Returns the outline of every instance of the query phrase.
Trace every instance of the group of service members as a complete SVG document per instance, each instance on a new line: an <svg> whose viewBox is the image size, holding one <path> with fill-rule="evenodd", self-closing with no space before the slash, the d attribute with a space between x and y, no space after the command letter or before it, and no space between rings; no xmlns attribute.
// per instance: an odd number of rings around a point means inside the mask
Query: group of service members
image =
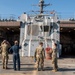
<svg viewBox="0 0 75 75"><path fill-rule="evenodd" d="M44 70L44 61L45 55L45 51L43 47L43 42L40 42L38 47L36 48L34 56L36 61L36 67L39 72L39 65L41 68L41 70ZM52 58L53 70L52 71L56 72L58 70L57 59L57 44L55 43L53 43L53 48L51 50L53 51L50 51L50 54L52 54Z"/></svg>
<svg viewBox="0 0 75 75"><path fill-rule="evenodd" d="M7 40L4 40L1 44L0 48L2 57L2 65L3 69L8 69L7 64L8 66L8 58L9 60L8 49L10 53L10 51L13 51L13 67L15 71L16 69L16 63L17 61L17 66L18 66L17 70L20 70L20 62L19 49L22 48L18 45L18 41L14 41L14 44L11 48L11 46Z"/></svg>
<svg viewBox="0 0 75 75"><path fill-rule="evenodd" d="M21 47L20 45L19 47L18 41L14 41L14 44L11 48L11 46L7 40L4 40L1 44L0 49L2 57L2 65L3 69L8 69L7 65L8 63L9 56L8 55L8 48L10 53L11 49L13 52L13 66L14 70L19 70L20 70L20 61L19 50ZM39 46L38 47L37 46L34 54L34 58L36 61L36 65L37 71L39 71L39 67L40 65L42 72L44 69L44 61L45 55L45 51L43 47L43 42L39 42ZM57 45L55 42L53 45L52 52L51 50L52 54L52 58L53 70L52 71L56 72L58 70L57 59ZM19 68L16 69L16 61L17 63L17 67Z"/></svg>

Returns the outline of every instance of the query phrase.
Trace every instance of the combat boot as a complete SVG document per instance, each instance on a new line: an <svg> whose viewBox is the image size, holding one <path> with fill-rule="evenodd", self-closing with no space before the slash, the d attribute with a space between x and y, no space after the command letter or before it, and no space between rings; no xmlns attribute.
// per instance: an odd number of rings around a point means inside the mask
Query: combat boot
<svg viewBox="0 0 75 75"><path fill-rule="evenodd" d="M52 72L57 72L57 70L52 70Z"/></svg>
<svg viewBox="0 0 75 75"><path fill-rule="evenodd" d="M5 68L6 69L8 69L7 65Z"/></svg>
<svg viewBox="0 0 75 75"><path fill-rule="evenodd" d="M41 69L41 71L44 71L44 69Z"/></svg>
<svg viewBox="0 0 75 75"><path fill-rule="evenodd" d="M41 67L41 71L44 71L44 68L42 64Z"/></svg>
<svg viewBox="0 0 75 75"><path fill-rule="evenodd" d="M44 71L43 67L42 66L41 71Z"/></svg>
<svg viewBox="0 0 75 75"><path fill-rule="evenodd" d="M5 69L4 65L3 68L4 69Z"/></svg>
<svg viewBox="0 0 75 75"><path fill-rule="evenodd" d="M37 71L39 71L39 68L37 68Z"/></svg>

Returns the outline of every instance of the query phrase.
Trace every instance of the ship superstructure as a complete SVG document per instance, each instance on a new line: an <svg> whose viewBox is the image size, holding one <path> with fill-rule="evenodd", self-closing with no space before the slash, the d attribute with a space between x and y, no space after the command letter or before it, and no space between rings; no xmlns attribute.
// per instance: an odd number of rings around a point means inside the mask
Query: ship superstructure
<svg viewBox="0 0 75 75"><path fill-rule="evenodd" d="M50 16L50 14L43 14L44 10L43 11L43 6L47 6L51 4L44 4L44 0L40 0L38 5L40 8L40 14L32 16L27 15L26 13L22 14L20 20L22 21L21 25L20 36L20 45L22 45L21 55L24 56L34 56L34 54L35 50L41 40L44 44L44 48L46 48L48 44L51 48L52 47L52 43L55 42L58 44L58 57L60 53L59 48L60 38L59 40L60 36L59 38L60 34L60 30L59 32L60 29L59 24L57 22L57 17L55 16Z"/></svg>

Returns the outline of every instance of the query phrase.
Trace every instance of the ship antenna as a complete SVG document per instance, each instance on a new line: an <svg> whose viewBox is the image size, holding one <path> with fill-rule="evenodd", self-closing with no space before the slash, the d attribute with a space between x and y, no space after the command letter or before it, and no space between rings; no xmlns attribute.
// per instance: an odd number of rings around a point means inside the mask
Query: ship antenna
<svg viewBox="0 0 75 75"><path fill-rule="evenodd" d="M40 10L40 14L41 14L45 11L43 9L45 5L45 7L53 4L48 3L50 4L44 4L44 0L40 0L39 3Z"/></svg>
<svg viewBox="0 0 75 75"><path fill-rule="evenodd" d="M35 6L39 6L40 8L40 10L36 12L40 12L41 15L44 11L45 13L44 8L45 7L53 4L48 3L50 4L45 4L45 1L43 0L39 0L39 4L37 5L32 5ZM32 12L34 12L33 9Z"/></svg>
<svg viewBox="0 0 75 75"><path fill-rule="evenodd" d="M40 10L40 14L44 12L43 9L44 4L44 0L40 0L39 3Z"/></svg>

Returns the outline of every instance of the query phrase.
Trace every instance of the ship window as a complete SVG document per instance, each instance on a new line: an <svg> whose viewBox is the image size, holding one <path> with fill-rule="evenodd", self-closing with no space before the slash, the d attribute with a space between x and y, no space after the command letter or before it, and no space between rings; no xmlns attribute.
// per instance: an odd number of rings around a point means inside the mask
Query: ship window
<svg viewBox="0 0 75 75"><path fill-rule="evenodd" d="M49 30L49 26L40 26L41 30L45 32L48 32Z"/></svg>
<svg viewBox="0 0 75 75"><path fill-rule="evenodd" d="M32 26L31 28L31 25L28 25L27 34L30 35L31 34L31 30L32 31L32 35L35 36L37 36L39 33L39 26L37 25L32 25ZM31 29L32 28L32 30Z"/></svg>

